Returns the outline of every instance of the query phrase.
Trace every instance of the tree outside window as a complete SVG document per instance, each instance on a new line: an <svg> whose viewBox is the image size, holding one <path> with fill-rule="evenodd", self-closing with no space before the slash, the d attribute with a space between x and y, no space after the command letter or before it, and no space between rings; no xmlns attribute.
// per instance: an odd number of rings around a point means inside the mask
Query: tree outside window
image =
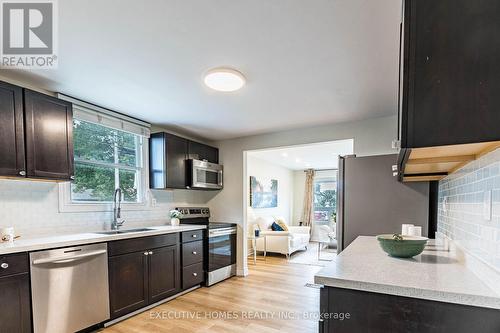
<svg viewBox="0 0 500 333"><path fill-rule="evenodd" d="M141 174L143 165L142 156L142 137L137 135L85 121L74 119L73 128L74 138L75 179L71 186L71 201L76 202L109 202L113 200L114 189L121 188L125 202L140 202L142 197L140 191Z"/></svg>

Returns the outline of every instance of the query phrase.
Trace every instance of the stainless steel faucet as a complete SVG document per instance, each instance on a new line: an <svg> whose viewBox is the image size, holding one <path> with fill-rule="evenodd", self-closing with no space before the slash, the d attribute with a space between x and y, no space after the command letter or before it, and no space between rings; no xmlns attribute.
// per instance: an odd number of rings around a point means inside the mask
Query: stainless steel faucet
<svg viewBox="0 0 500 333"><path fill-rule="evenodd" d="M120 188L116 188L114 193L113 204L113 220L111 225L111 229L114 230L118 230L125 222L125 220L121 219L121 208L122 192Z"/></svg>

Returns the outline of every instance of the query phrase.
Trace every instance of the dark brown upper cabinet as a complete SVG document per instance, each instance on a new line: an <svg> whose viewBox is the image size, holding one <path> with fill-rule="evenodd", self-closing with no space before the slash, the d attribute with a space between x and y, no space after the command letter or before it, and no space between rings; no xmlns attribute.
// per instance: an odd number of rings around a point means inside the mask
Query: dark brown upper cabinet
<svg viewBox="0 0 500 333"><path fill-rule="evenodd" d="M500 44L497 39L500 29L500 2L496 0L471 1L467 0L404 0L401 50L401 97L399 122L401 147L399 179L412 180L439 180L470 161L499 146L500 102Z"/></svg>
<svg viewBox="0 0 500 333"><path fill-rule="evenodd" d="M72 125L73 121L72 104L68 102L53 97L29 90L25 89L24 94L25 111L27 176L31 178L39 178L60 180L68 180L73 178L73 142Z"/></svg>
<svg viewBox="0 0 500 333"><path fill-rule="evenodd" d="M25 162L24 133L23 98L22 88L4 82L0 82L0 172L0 176L25 176L26 172Z"/></svg>
<svg viewBox="0 0 500 333"><path fill-rule="evenodd" d="M217 164L219 163L219 152L217 148L209 146L208 145L193 141L189 141L188 148L188 153L189 159L205 160L206 161Z"/></svg>
<svg viewBox="0 0 500 333"><path fill-rule="evenodd" d="M151 134L149 143L150 155L150 188L157 189L185 189L189 188L189 173L187 160L191 158L196 159L206 160L213 163L218 163L218 149L213 147L196 142L168 133L162 132Z"/></svg>
<svg viewBox="0 0 500 333"><path fill-rule="evenodd" d="M1 155L0 164L0 176L11 177L25 177L33 179L64 180L73 180L73 167L72 104L68 102L46 95L0 81L0 151Z"/></svg>
<svg viewBox="0 0 500 333"><path fill-rule="evenodd" d="M186 160L188 156L188 140L171 134L170 133L153 133L150 138L150 187L156 189L172 188L175 189L184 189L188 187L186 174L187 168Z"/></svg>

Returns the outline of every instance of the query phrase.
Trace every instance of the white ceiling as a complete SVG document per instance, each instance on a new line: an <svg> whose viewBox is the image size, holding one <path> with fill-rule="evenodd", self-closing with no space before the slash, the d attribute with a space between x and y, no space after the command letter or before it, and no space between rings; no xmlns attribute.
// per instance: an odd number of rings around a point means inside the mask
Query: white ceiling
<svg viewBox="0 0 500 333"><path fill-rule="evenodd" d="M34 84L48 90L57 91L157 124L180 128L210 139L222 139L326 123L348 121L394 114L397 109L399 26L402 0L191 0L119 0L59 0L59 69L23 72L16 70L2 71L2 75ZM245 74L248 83L240 92L222 93L209 90L202 83L203 72L217 66L231 66Z"/></svg>
<svg viewBox="0 0 500 333"><path fill-rule="evenodd" d="M353 154L354 144L353 138L347 140L340 140L329 142L287 147L254 151L247 152L251 156L292 170L317 169L338 169L338 157L341 156Z"/></svg>

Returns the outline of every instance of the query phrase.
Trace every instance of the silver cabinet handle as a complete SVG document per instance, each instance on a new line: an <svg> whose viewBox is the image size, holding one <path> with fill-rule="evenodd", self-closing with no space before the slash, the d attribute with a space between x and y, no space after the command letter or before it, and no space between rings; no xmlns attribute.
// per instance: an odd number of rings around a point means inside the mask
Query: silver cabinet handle
<svg viewBox="0 0 500 333"><path fill-rule="evenodd" d="M193 275L195 278L198 274L197 273L193 273Z"/></svg>
<svg viewBox="0 0 500 333"><path fill-rule="evenodd" d="M193 255L197 255L197 252L195 251L192 252Z"/></svg>
<svg viewBox="0 0 500 333"><path fill-rule="evenodd" d="M142 253L146 256L148 255L148 252L146 252Z"/></svg>
<svg viewBox="0 0 500 333"><path fill-rule="evenodd" d="M7 269L9 266L9 264L7 263L2 263L0 266L2 269Z"/></svg>
<svg viewBox="0 0 500 333"><path fill-rule="evenodd" d="M153 254L153 251L149 251L148 254L151 255Z"/></svg>
<svg viewBox="0 0 500 333"><path fill-rule="evenodd" d="M19 175L24 176L26 176L26 171L25 170L21 170L19 173Z"/></svg>

